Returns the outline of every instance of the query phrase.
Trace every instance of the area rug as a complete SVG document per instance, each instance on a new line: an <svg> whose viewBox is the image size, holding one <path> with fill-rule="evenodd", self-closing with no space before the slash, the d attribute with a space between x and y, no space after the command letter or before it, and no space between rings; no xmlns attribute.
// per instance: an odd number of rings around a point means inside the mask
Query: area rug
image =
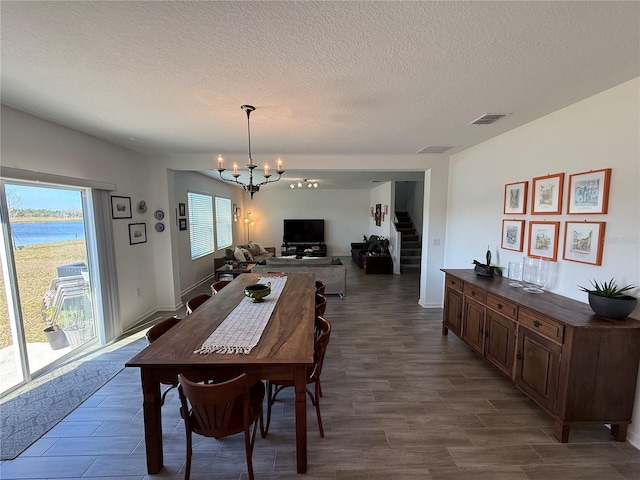
<svg viewBox="0 0 640 480"><path fill-rule="evenodd" d="M124 368L124 363L120 361L74 361L30 383L28 390L4 399L0 403L0 460L10 460L15 458L77 407Z"/></svg>

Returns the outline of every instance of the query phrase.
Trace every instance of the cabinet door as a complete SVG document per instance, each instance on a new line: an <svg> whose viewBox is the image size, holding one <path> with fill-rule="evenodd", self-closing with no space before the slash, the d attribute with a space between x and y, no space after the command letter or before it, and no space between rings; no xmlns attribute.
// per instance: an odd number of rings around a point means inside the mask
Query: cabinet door
<svg viewBox="0 0 640 480"><path fill-rule="evenodd" d="M444 316L443 320L444 322L444 327L449 329L459 337L461 336L462 301L462 293L451 288L446 288L445 291Z"/></svg>
<svg viewBox="0 0 640 480"><path fill-rule="evenodd" d="M469 344L469 346L481 355L483 355L484 343L485 305L470 299L465 296L463 302L462 329L462 339Z"/></svg>
<svg viewBox="0 0 640 480"><path fill-rule="evenodd" d="M516 343L516 322L489 309L487 309L485 328L485 356L488 361L509 377L512 378Z"/></svg>
<svg viewBox="0 0 640 480"><path fill-rule="evenodd" d="M524 327L520 327L518 333L519 338L518 343L516 374L515 383L535 400L553 413L556 409L556 403L560 365L560 359L562 346Z"/></svg>

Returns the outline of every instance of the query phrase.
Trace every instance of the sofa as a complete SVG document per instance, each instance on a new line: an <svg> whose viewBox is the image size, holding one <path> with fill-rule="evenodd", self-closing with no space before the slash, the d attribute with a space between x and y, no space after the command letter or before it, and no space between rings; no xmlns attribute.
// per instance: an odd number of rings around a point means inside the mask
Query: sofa
<svg viewBox="0 0 640 480"><path fill-rule="evenodd" d="M265 260L252 268L252 273L265 274L271 272L296 273L311 273L315 274L317 280L323 281L326 285L325 294L337 294L343 297L346 292L346 267L339 259L330 257L304 257L300 259L277 257L265 258Z"/></svg>
<svg viewBox="0 0 640 480"><path fill-rule="evenodd" d="M276 247L264 247L260 244L252 242L247 244L239 244L234 247L225 249L225 259L242 262L255 262L257 263L271 257L275 257L276 251Z"/></svg>
<svg viewBox="0 0 640 480"><path fill-rule="evenodd" d="M353 261L357 264L359 268L363 269L362 257L365 253L370 252L375 252L380 253L382 250L382 245L378 236L376 235L372 235L364 242L355 242L351 243L351 254Z"/></svg>

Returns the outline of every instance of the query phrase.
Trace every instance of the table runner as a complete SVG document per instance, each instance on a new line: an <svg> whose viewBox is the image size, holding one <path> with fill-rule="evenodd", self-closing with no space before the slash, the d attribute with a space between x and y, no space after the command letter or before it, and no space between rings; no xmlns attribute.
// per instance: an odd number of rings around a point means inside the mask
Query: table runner
<svg viewBox="0 0 640 480"><path fill-rule="evenodd" d="M207 354L212 353L235 354L249 354L258 343L272 313L287 280L287 276L278 276L276 277L260 277L258 283L271 283L271 292L261 303L253 303L248 297L243 297L239 304L204 342L201 348L193 353Z"/></svg>

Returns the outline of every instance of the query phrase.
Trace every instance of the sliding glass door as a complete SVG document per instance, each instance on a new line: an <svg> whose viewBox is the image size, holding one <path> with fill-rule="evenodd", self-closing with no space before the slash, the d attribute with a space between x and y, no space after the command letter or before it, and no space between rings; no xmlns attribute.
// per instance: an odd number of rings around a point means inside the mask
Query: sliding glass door
<svg viewBox="0 0 640 480"><path fill-rule="evenodd" d="M96 309L90 280L92 267L87 250L94 247L87 243L86 229L87 207L86 196L90 191L83 188L26 183L3 180L0 184L0 194L3 198L1 213L3 233L2 264L2 293L0 297L0 359L3 373L0 383L0 394L30 379L38 372L61 360L96 338Z"/></svg>

